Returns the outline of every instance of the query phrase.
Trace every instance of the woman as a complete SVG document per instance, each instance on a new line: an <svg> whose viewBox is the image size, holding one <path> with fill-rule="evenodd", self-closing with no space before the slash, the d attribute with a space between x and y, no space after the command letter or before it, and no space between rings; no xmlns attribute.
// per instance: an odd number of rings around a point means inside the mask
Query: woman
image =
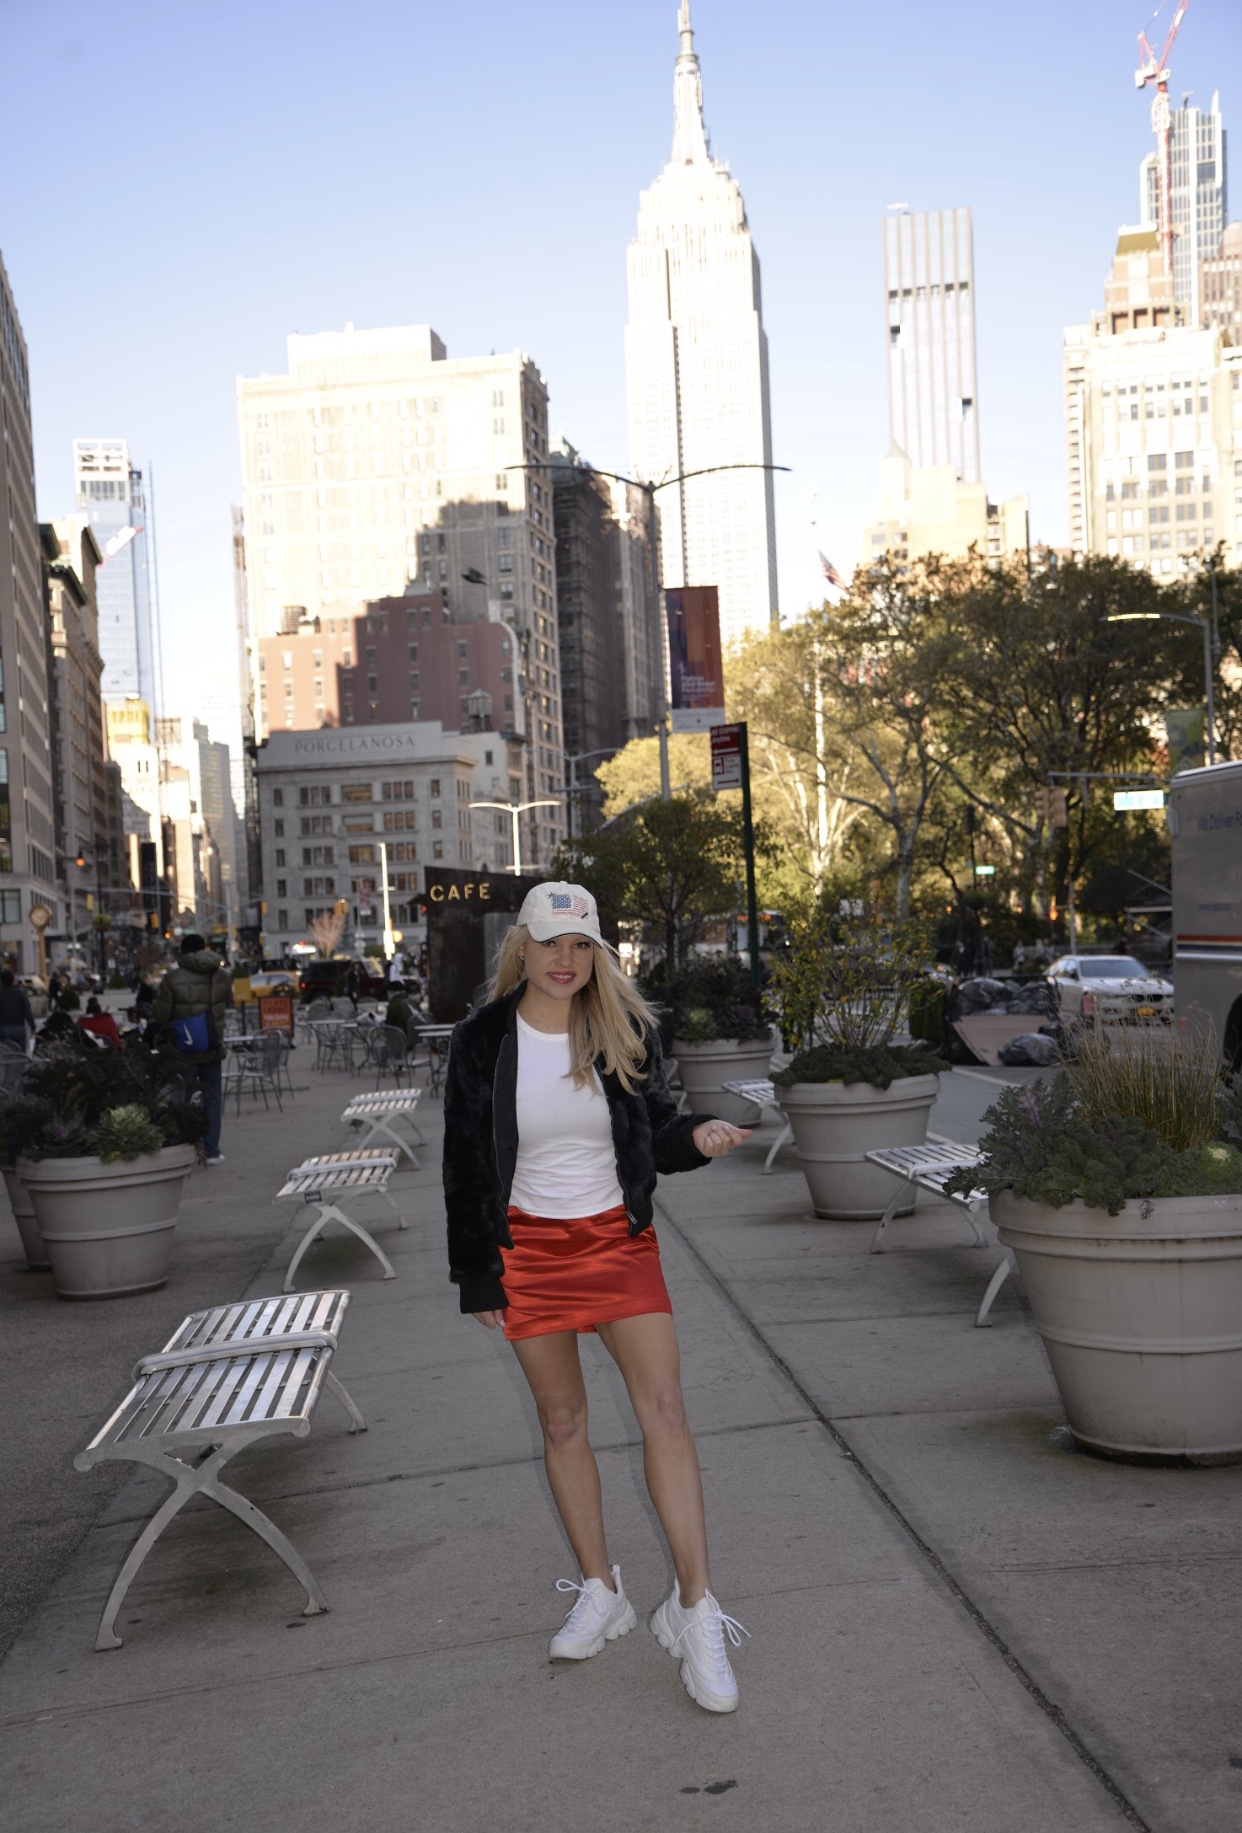
<svg viewBox="0 0 1242 1833"><path fill-rule="evenodd" d="M34 1028L33 1012L26 990L18 984L13 970L6 966L0 972L0 1041L18 1048L25 1052L28 1048L30 1035Z"/></svg>
<svg viewBox="0 0 1242 1833"><path fill-rule="evenodd" d="M577 1597L550 1648L550 1659L586 1659L636 1626L636 1616L606 1550L599 1475L587 1437L587 1405L576 1336L596 1331L622 1374L642 1432L647 1485L672 1553L676 1584L651 1619L652 1632L681 1663L681 1678L692 1698L709 1711L732 1712L739 1698L725 1642L740 1642L740 1626L723 1613L711 1589L698 1459L684 1414L676 1336L651 1221L656 1173L693 1169L728 1153L749 1134L709 1115L679 1115L667 1085L653 1015L602 942L594 899L580 886L552 882L532 889L499 951L491 1001L454 1030L446 1083L444 1173L451 1279L459 1285L461 1309L511 1340L540 1415L549 1484L582 1577L557 1584Z"/></svg>
<svg viewBox="0 0 1242 1833"><path fill-rule="evenodd" d="M102 1039L111 1047L119 1051L122 1047L120 1033L114 1016L104 1011L98 998L93 996L88 999L84 1016L80 1017L77 1022L80 1028Z"/></svg>

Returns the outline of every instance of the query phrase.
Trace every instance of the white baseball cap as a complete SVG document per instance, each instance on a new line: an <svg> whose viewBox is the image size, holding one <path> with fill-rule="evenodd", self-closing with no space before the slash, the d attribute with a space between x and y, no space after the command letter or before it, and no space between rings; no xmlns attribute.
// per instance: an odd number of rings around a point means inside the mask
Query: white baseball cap
<svg viewBox="0 0 1242 1833"><path fill-rule="evenodd" d="M590 892L580 885L555 881L538 885L527 894L518 916L519 924L524 925L533 939L545 943L564 934L583 935L604 946L600 930L596 901Z"/></svg>

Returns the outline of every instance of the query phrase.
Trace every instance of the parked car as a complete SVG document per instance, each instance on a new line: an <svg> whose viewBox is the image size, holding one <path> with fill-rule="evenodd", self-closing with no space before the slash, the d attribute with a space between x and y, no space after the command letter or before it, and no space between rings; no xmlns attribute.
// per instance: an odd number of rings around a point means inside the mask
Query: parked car
<svg viewBox="0 0 1242 1833"><path fill-rule="evenodd" d="M295 971L286 969L257 971L249 975L249 982L252 993L255 997L282 993L295 994L299 987L299 977Z"/></svg>
<svg viewBox="0 0 1242 1833"><path fill-rule="evenodd" d="M318 998L331 998L342 992L344 979L349 964L341 959L327 959L318 958L305 961L300 968L298 982L302 1003L307 1004Z"/></svg>
<svg viewBox="0 0 1242 1833"><path fill-rule="evenodd" d="M1115 955L1060 956L1049 968L1045 979L1053 991L1057 1015L1062 1024L1131 1022L1136 1019L1172 1019L1174 994L1172 983L1153 973L1133 956Z"/></svg>

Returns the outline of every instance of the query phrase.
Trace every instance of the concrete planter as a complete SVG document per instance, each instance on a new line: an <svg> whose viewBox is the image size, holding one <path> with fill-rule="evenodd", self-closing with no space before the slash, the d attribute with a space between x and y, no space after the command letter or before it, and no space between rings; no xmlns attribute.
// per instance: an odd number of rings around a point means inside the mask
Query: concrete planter
<svg viewBox="0 0 1242 1833"><path fill-rule="evenodd" d="M1116 1217L1078 1201L1059 1209L1003 1191L991 1197L991 1212L1003 1243L1013 1248L1074 1436L1084 1447L1105 1455L1140 1460L1208 1464L1242 1462L1242 1195L1130 1200Z"/></svg>
<svg viewBox="0 0 1242 1833"><path fill-rule="evenodd" d="M773 1046L769 1039L740 1041L723 1039L697 1044L675 1039L671 1050L678 1062L682 1084L687 1093L691 1111L709 1113L739 1126L753 1126L761 1116L758 1106L722 1090L725 1081L763 1079L769 1075Z"/></svg>
<svg viewBox="0 0 1242 1833"><path fill-rule="evenodd" d="M3 1178L28 1265L33 1270L47 1270L50 1264L42 1239L31 1198L23 1182L12 1169L4 1168Z"/></svg>
<svg viewBox="0 0 1242 1833"><path fill-rule="evenodd" d="M835 1220L873 1220L882 1216L902 1180L865 1160L867 1150L921 1144L926 1140L929 1113L938 1091L938 1075L928 1074L896 1079L886 1091L866 1083L801 1083L777 1088L778 1099L793 1132L795 1149L808 1184L816 1216ZM907 1215L914 1209L915 1186L909 1183L909 1197L894 1214Z"/></svg>
<svg viewBox="0 0 1242 1833"><path fill-rule="evenodd" d="M183 1184L197 1157L194 1146L184 1145L105 1165L96 1157L19 1160L17 1172L29 1191L59 1295L68 1299L122 1296L160 1288L167 1278Z"/></svg>

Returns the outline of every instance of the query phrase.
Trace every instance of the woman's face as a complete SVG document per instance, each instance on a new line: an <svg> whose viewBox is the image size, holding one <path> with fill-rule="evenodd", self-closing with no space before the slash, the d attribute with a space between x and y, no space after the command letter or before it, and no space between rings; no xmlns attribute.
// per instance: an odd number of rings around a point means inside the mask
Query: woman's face
<svg viewBox="0 0 1242 1833"><path fill-rule="evenodd" d="M570 1000L591 978L594 967L594 947L590 940L579 934L567 934L542 943L528 937L524 953L524 966L528 984L542 994L557 1000Z"/></svg>

